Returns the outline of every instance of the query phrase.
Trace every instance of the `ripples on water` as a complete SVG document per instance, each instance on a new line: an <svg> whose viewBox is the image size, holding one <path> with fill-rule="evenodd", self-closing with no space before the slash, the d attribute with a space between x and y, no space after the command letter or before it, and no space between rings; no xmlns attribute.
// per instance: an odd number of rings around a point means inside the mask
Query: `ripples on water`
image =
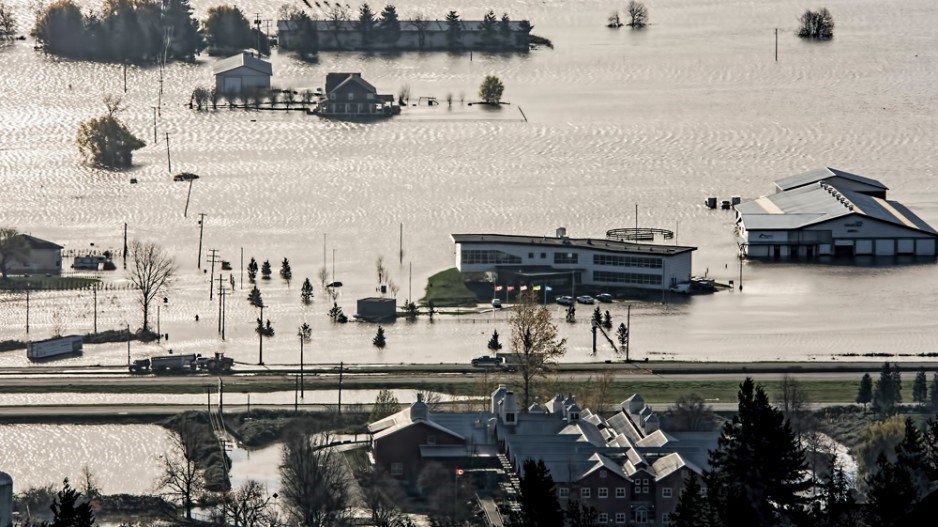
<svg viewBox="0 0 938 527"><path fill-rule="evenodd" d="M428 276L453 264L452 232L551 233L563 224L573 236L601 236L607 228L633 224L636 202L642 225L677 229L679 243L698 246L694 271L724 280L737 278L731 215L702 207L706 195L755 197L771 191L772 180L819 166L832 166L885 180L895 196L932 224L938 224L934 151L937 48L931 38L936 15L928 0L908 1L898 13L873 0L827 2L838 24L834 41L808 44L792 36L801 2L681 1L652 6L650 29L637 32L602 28L611 5L599 2L495 2L494 10L532 18L536 33L552 38L556 47L522 55L407 53L396 56L323 53L316 65L274 54L275 86L320 86L327 71L360 71L383 92L394 93L407 82L416 96L462 94L471 101L482 76L493 72L505 80L507 106L495 120L460 105L456 113L477 113L473 120L447 118L445 106L434 119L408 118L369 124L333 122L296 114L234 111L194 113L184 107L194 86L211 84L211 58L168 66L159 136L169 132L174 171L198 172L187 219L182 217L187 187L168 178L163 141L136 152L133 170L119 174L82 166L73 143L78 122L103 112L102 94L123 92L120 66L64 61L36 54L27 41L0 48L0 147L0 221L74 248L119 247L125 220L132 237L157 241L176 253L181 272L161 322L172 338L162 349L201 352L222 348L241 362L256 362L256 342L250 327L256 315L239 290L228 304L228 343L220 343L206 276L195 271L198 239L197 212L207 212L204 248L217 248L238 274L239 250L273 264L288 256L296 278L289 288L277 279L261 286L277 336L263 346L269 363L297 362L296 328L305 318L314 327L311 362L454 362L482 352L493 327L507 336L506 320L485 315L387 327L389 347L380 353L369 345L376 328L366 325L331 326L324 315L329 306L318 289L313 307L299 305L299 284L336 258L336 278L346 284L339 303L352 315L355 299L374 293L374 260L383 254L403 300L408 294L408 264L413 262L413 296L419 297ZM846 352L932 352L938 331L932 319L937 297L934 264L878 268L751 264L744 266L745 290L666 305L644 301L633 308L633 348L637 354L691 359L820 358ZM90 294L56 292L33 295L30 338L47 337L60 319L71 333L91 330ZM157 99L157 70L132 67L129 72L124 119L137 134L152 143L152 109ZM106 328L140 324L132 295L105 292L99 324ZM0 338L24 338L24 298L6 293L0 302ZM576 326L560 325L571 346L568 360L590 360L587 312ZM120 364L127 359L124 345L90 346L76 364ZM442 15L450 6L481 17L482 8L455 1L420 4L426 13ZM0 365L26 364L21 352L0 354ZM273 16L280 2L268 1L251 8ZM404 263L397 261L399 224L404 223ZM32 23L22 0L13 3L25 27ZM160 347L133 345L134 357L157 352ZM779 63L774 62L774 27L779 27ZM200 17L213 0L193 2ZM517 104L530 121L518 121ZM614 306L618 323L625 306ZM399 5L404 16L415 7Z"/></svg>

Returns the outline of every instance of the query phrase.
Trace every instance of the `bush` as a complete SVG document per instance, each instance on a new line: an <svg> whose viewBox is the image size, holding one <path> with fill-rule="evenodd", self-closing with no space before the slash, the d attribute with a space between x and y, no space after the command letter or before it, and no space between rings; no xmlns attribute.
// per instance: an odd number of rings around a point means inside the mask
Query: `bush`
<svg viewBox="0 0 938 527"><path fill-rule="evenodd" d="M820 40L832 39L833 35L834 23L831 13L825 8L822 8L817 11L806 10L801 17L798 36L802 38L810 38Z"/></svg>
<svg viewBox="0 0 938 527"><path fill-rule="evenodd" d="M132 152L145 146L145 142L133 135L122 122L110 114L104 116L88 120L81 123L77 134L77 143L79 151L86 161L95 165L112 168L126 168L132 164Z"/></svg>
<svg viewBox="0 0 938 527"><path fill-rule="evenodd" d="M479 93L480 98L487 104L499 105L505 87L498 77L491 75L485 77L485 78L480 86Z"/></svg>

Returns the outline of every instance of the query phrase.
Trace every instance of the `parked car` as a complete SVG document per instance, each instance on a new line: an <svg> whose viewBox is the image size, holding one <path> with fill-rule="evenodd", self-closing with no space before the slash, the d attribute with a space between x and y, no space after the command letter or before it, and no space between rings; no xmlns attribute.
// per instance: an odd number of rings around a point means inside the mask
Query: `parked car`
<svg viewBox="0 0 938 527"><path fill-rule="evenodd" d="M614 300L613 299L612 295L607 293L601 293L603 294L599 294L594 298L598 301L604 303L610 303Z"/></svg>
<svg viewBox="0 0 938 527"><path fill-rule="evenodd" d="M563 305L568 306L572 305L574 301L573 297L567 296L561 296L556 298L556 303L560 305Z"/></svg>
<svg viewBox="0 0 938 527"><path fill-rule="evenodd" d="M472 359L471 363L473 367L479 367L483 368L490 367L497 367L503 365L504 361L501 357L495 357L486 355Z"/></svg>
<svg viewBox="0 0 938 527"><path fill-rule="evenodd" d="M497 309L502 308L502 303L500 299L496 298L494 298L491 302L492 307Z"/></svg>
<svg viewBox="0 0 938 527"><path fill-rule="evenodd" d="M594 304L595 301L594 298L588 295L583 295L578 297L577 297L576 301L579 303L584 304Z"/></svg>

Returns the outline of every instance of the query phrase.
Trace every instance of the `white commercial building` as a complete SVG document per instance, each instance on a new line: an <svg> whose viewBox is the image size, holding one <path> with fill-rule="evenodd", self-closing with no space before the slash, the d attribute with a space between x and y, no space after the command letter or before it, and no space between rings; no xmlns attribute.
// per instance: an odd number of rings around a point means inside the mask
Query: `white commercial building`
<svg viewBox="0 0 938 527"><path fill-rule="evenodd" d="M760 258L813 258L819 256L895 256L900 255L935 256L938 232L900 203L886 199L887 187L878 181L830 168L824 168L776 181L776 193L737 205L737 232L741 250L745 256Z"/></svg>
<svg viewBox="0 0 938 527"><path fill-rule="evenodd" d="M456 266L460 272L497 272L501 284L549 284L558 278L568 281L572 278L579 285L613 288L621 287L647 289L665 289L690 280L694 247L626 242L606 239L569 238L561 227L556 237L491 234L451 234L456 246Z"/></svg>

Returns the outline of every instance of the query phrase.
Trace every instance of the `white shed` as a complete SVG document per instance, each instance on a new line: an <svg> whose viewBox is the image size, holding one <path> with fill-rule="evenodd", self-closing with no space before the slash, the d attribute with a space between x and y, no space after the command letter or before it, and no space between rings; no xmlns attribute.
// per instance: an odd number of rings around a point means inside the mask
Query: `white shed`
<svg viewBox="0 0 938 527"><path fill-rule="evenodd" d="M216 88L217 93L249 93L253 91L270 89L272 72L272 67L270 63L254 56L246 51L237 55L221 60L214 65L213 72L215 76Z"/></svg>

